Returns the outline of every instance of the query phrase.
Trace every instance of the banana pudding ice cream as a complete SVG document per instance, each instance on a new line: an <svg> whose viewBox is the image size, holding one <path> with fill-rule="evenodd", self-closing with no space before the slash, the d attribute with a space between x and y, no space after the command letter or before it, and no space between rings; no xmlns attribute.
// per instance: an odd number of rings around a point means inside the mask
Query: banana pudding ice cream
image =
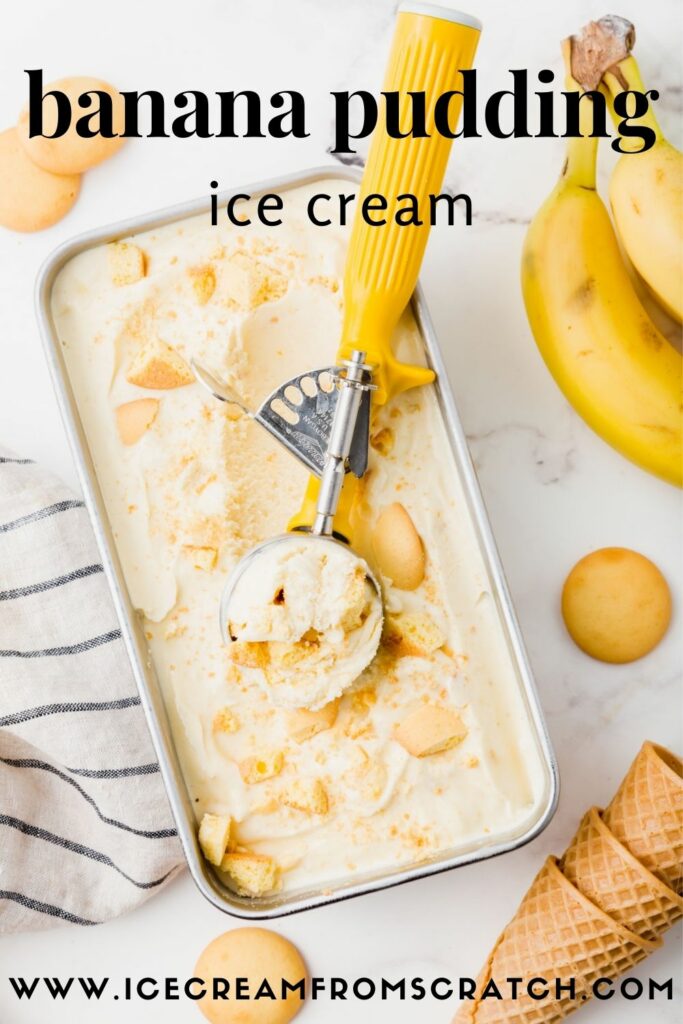
<svg viewBox="0 0 683 1024"><path fill-rule="evenodd" d="M382 627L381 601L369 577L368 565L335 540L292 535L278 539L254 553L230 591L225 613L227 634L235 644L231 652L233 662L253 671L253 678L264 687L272 705L317 709L341 696L374 658L379 644Z"/></svg>
<svg viewBox="0 0 683 1024"><path fill-rule="evenodd" d="M93 247L68 260L53 285L52 312L128 589L141 623L165 702L205 855L231 889L247 896L327 890L363 876L371 879L517 837L537 820L547 785L535 733L508 645L434 386L406 392L373 410L368 471L358 485L353 541L359 560L348 578L327 564L301 562L294 533L290 560L265 565L259 582L228 615L235 643L222 643L217 614L226 582L240 558L256 545L283 532L300 505L309 475L303 466L238 407L217 402L195 382L189 366L193 357L211 366L253 407L284 381L308 369L334 364L341 328L346 228L313 226L304 214L318 183L284 190L283 222L278 228L213 226L204 214L165 225L111 245ZM398 359L423 364L425 349L410 309L398 325L393 346ZM364 564L382 584L384 615L371 599ZM338 668L349 661L357 677L353 682L340 676ZM325 180L325 190L349 190L349 182Z"/></svg>

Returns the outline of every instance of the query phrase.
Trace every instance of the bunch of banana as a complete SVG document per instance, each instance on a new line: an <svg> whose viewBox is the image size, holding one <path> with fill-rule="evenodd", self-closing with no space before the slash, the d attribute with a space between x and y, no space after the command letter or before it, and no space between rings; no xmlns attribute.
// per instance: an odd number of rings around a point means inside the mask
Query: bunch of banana
<svg viewBox="0 0 683 1024"><path fill-rule="evenodd" d="M522 287L529 321L541 353L564 394L588 424L607 442L638 465L678 486L683 486L683 369L681 355L656 328L638 298L626 268L608 212L596 190L597 138L592 138L593 114L589 101L580 103L580 137L569 139L567 158L560 180L531 223L523 248ZM676 256L646 252L648 269L671 258L674 268L658 275L653 289L664 294L664 278L682 278L680 250ZM654 228L642 217L637 250L655 248L663 243L643 240ZM571 75L571 40L564 45L568 90L584 91ZM613 201L622 209L622 193L631 186L618 184ZM619 174L624 181L638 172L627 169ZM658 231L665 233L663 213L656 221ZM639 161L638 155L627 154L620 159ZM635 238L634 230L625 233L625 240ZM643 168L640 180L646 183L648 175Z"/></svg>

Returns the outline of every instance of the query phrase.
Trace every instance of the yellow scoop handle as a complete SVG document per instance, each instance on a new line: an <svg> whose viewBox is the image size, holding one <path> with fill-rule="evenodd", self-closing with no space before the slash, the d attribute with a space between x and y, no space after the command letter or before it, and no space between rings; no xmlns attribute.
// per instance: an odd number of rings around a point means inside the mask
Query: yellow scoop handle
<svg viewBox="0 0 683 1024"><path fill-rule="evenodd" d="M463 88L459 71L471 68L480 33L478 22L466 15L430 4L405 4L398 15L382 92L399 94L400 130L407 138L389 137L383 116L374 132L357 202L347 254L344 281L344 316L338 360L348 359L355 348L366 352L367 363L373 364L374 402L381 404L402 391L431 382L435 374L428 368L398 362L390 346L393 333L415 287L430 229L429 196L440 192L452 141L435 129L435 103L443 93ZM335 529L350 540L352 506L357 490L357 479L348 475L335 519ZM309 525L314 519L318 480L311 478L301 512L289 523L290 529ZM408 135L414 122L409 93L425 93L425 138ZM387 199L387 209L369 214L373 220L386 219L384 224L369 224L362 215L363 200L374 193ZM449 125L455 132L462 104L462 96L452 96L449 106ZM406 210L412 207L420 212L412 220Z"/></svg>
<svg viewBox="0 0 683 1024"><path fill-rule="evenodd" d="M360 189L347 254L344 281L345 309L339 359L349 358L353 348L366 351L368 362L375 365L373 380L380 390L374 397L381 403L405 389L431 382L433 372L398 362L391 351L391 337L416 285L430 229L429 196L440 191L453 140L437 133L434 122L435 103L441 94L462 87L459 70L471 68L480 30L452 19L444 8L442 17L420 12L422 8L437 11L432 5L415 4L413 10L402 10L398 16L382 92L398 92L401 112L400 131L408 133L413 123L409 92L425 94L427 138L391 138L382 122L374 133ZM384 225L370 226L360 213L364 198L377 193L387 199L388 210L371 214L373 219L387 218ZM414 196L421 223L396 223L395 214L413 205L405 195ZM455 126L460 113L461 97L453 97L450 106L450 125ZM469 20L453 12L452 17Z"/></svg>

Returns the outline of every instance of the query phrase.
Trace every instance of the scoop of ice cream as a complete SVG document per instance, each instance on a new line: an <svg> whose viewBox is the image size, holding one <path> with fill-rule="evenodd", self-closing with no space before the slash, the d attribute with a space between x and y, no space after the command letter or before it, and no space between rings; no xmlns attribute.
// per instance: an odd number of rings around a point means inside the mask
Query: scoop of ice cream
<svg viewBox="0 0 683 1024"><path fill-rule="evenodd" d="M254 556L232 590L225 613L227 630L234 641L232 652L235 661L254 670L273 703L282 706L318 709L337 697L352 684L374 657L378 647L382 626L381 601L370 579L368 563L334 540L291 535L266 546Z"/></svg>

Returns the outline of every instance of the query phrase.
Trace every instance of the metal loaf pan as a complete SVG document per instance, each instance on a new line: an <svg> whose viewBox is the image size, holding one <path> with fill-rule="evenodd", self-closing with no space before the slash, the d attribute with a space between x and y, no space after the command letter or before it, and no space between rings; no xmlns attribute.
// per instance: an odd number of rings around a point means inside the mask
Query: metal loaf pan
<svg viewBox="0 0 683 1024"><path fill-rule="evenodd" d="M424 342L426 361L436 372L436 394L477 537L501 624L544 771L544 791L534 820L519 834L489 843L481 842L460 851L384 874L348 878L335 888L253 899L239 897L228 889L202 855L198 845L196 823L171 732L161 690L135 610L131 603L90 453L51 312L51 289L58 273L67 262L81 251L208 212L210 200L202 198L86 233L59 247L47 260L39 272L36 289L37 314L49 366L93 526L175 821L192 877L203 895L218 909L244 919L272 918L385 888L505 853L534 839L550 821L557 805L559 786L557 768L524 645L446 373L441 353L419 286L412 299L413 311ZM281 192L319 180L344 179L355 185L361 178L354 170L329 166L245 186L218 196L221 204L238 191L257 196L269 191Z"/></svg>

